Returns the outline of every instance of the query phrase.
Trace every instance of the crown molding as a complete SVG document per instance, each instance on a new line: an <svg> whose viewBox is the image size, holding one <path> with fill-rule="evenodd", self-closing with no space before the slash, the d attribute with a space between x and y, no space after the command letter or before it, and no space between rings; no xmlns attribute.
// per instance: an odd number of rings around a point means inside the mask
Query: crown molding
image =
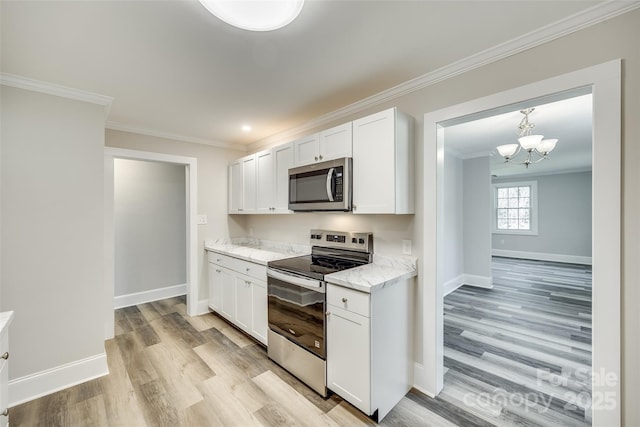
<svg viewBox="0 0 640 427"><path fill-rule="evenodd" d="M625 1L609 0L593 6L582 11L503 43L497 45L405 82L295 127L252 143L247 147L252 151L268 146L291 137L311 130L394 99L407 95L448 79L557 39L631 11L640 8L640 1Z"/></svg>
<svg viewBox="0 0 640 427"><path fill-rule="evenodd" d="M185 142L211 146L244 152L248 151L247 150L246 146L230 143L214 141L165 132L144 128L132 126L112 121L107 121L105 127L108 129L126 132L133 133Z"/></svg>
<svg viewBox="0 0 640 427"><path fill-rule="evenodd" d="M56 84L7 73L0 73L0 84L6 86L18 88L47 94L80 101L96 104L104 107L105 120L107 117L114 98L108 96Z"/></svg>

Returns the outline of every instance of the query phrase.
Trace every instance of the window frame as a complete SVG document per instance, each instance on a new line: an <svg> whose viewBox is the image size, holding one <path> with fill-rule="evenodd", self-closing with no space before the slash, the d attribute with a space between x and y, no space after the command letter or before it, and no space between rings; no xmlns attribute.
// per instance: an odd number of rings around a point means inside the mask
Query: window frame
<svg viewBox="0 0 640 427"><path fill-rule="evenodd" d="M492 234L523 235L538 236L538 200L537 183L536 179L531 181L510 181L506 182L492 183L492 196L493 200L492 215ZM497 222L498 196L497 198L498 188L520 187L524 186L530 187L530 204L529 208L530 226L530 230L498 229Z"/></svg>

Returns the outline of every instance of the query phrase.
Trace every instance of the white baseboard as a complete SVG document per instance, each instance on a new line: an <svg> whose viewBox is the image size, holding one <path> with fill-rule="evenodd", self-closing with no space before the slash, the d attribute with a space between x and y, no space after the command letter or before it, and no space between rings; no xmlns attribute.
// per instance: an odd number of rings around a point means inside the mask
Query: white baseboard
<svg viewBox="0 0 640 427"><path fill-rule="evenodd" d="M448 281L443 284L443 297L446 296L457 289L464 284L464 274L462 274Z"/></svg>
<svg viewBox="0 0 640 427"><path fill-rule="evenodd" d="M427 390L425 383L426 383L426 372L423 365L417 362L414 362L414 383L413 387L423 393L430 397L435 398L435 394Z"/></svg>
<svg viewBox="0 0 640 427"><path fill-rule="evenodd" d="M490 289L493 288L492 277L483 276L467 274L462 274L448 281L443 284L443 297L449 294L457 289L463 285L467 285L472 286Z"/></svg>
<svg viewBox="0 0 640 427"><path fill-rule="evenodd" d="M200 300L198 303L197 307L197 311L198 315L206 314L212 311L209 308L209 303L208 299L206 300Z"/></svg>
<svg viewBox="0 0 640 427"><path fill-rule="evenodd" d="M492 289L493 287L492 276L483 276L467 274L463 274L463 284L483 288Z"/></svg>
<svg viewBox="0 0 640 427"><path fill-rule="evenodd" d="M78 384L109 374L106 353L96 355L33 374L9 381L8 385L9 407L15 406L52 393Z"/></svg>
<svg viewBox="0 0 640 427"><path fill-rule="evenodd" d="M588 265L592 265L592 257L571 255L546 253L510 250L492 249L492 255L502 257L515 258L555 262Z"/></svg>
<svg viewBox="0 0 640 427"><path fill-rule="evenodd" d="M114 308L117 309L150 302L172 297L184 295L187 293L187 285L184 284L151 290L129 294L114 297Z"/></svg>

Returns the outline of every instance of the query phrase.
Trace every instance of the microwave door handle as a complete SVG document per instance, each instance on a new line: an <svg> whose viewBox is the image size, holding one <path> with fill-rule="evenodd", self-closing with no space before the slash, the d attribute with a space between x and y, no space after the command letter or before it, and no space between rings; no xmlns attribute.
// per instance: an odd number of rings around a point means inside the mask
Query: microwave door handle
<svg viewBox="0 0 640 427"><path fill-rule="evenodd" d="M330 202L334 202L332 187L332 179L334 172L334 168L330 168L328 171L327 175L326 184L326 188L328 199Z"/></svg>

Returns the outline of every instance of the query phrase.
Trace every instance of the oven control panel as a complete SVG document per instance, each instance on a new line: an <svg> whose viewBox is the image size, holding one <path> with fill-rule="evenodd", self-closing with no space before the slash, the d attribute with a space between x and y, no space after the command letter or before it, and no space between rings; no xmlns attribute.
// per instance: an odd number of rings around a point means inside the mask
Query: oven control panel
<svg viewBox="0 0 640 427"><path fill-rule="evenodd" d="M344 232L324 230L311 230L310 237L310 242L312 246L317 246L355 250L369 253L373 253L373 234L369 232Z"/></svg>

